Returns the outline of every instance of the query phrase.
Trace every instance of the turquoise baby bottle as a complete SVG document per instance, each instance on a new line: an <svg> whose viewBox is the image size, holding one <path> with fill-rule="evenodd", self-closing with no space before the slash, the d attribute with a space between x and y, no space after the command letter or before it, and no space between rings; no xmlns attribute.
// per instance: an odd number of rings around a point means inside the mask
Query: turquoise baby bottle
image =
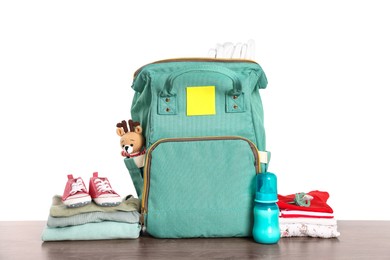
<svg viewBox="0 0 390 260"><path fill-rule="evenodd" d="M263 173L256 175L256 193L254 210L254 214L253 237L256 242L263 244L274 244L278 242L280 238L279 215L279 209L276 203L278 201L277 192L277 179L275 174L268 172Z"/></svg>

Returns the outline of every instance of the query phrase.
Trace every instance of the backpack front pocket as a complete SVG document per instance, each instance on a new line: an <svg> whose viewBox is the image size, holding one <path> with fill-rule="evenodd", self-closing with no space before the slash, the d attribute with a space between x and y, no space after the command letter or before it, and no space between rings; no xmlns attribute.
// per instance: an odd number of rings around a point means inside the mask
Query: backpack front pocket
<svg viewBox="0 0 390 260"><path fill-rule="evenodd" d="M252 213L255 188L255 175L259 170L259 162L257 149L253 143L241 137L231 136L227 137L207 137L162 139L150 147L147 154L144 175L144 190L142 204L142 211L148 233L156 237L217 237L250 236L253 220Z"/></svg>

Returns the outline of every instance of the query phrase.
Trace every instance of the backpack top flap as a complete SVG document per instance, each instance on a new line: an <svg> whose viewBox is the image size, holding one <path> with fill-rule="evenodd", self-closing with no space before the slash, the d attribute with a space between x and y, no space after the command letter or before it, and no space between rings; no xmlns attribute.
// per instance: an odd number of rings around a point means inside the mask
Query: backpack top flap
<svg viewBox="0 0 390 260"><path fill-rule="evenodd" d="M265 150L265 136L263 122L263 109L258 89L267 87L267 79L260 65L253 61L245 60L219 59L174 59L160 61L143 66L135 72L132 88L135 90L131 111L132 119L141 123L145 134L147 147L162 138L181 137L214 136L241 136L250 140L261 150Z"/></svg>

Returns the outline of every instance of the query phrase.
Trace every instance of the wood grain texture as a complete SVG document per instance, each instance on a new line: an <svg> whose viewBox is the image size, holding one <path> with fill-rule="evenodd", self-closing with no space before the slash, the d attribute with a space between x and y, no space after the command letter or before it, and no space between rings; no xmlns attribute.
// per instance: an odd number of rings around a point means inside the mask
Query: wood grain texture
<svg viewBox="0 0 390 260"><path fill-rule="evenodd" d="M373 259L390 259L390 221L339 221L338 225L341 236L337 239L305 238L282 238L277 245L263 245L255 243L252 238L226 238L194 239L158 239L145 235L135 240L111 240L87 241L42 242L40 237L45 225L44 221L32 221L28 222L0 222L0 260L19 259L32 259L36 260L45 259L53 259L57 260L66 259L108 259L112 260L119 259L193 259L197 258L210 259Z"/></svg>

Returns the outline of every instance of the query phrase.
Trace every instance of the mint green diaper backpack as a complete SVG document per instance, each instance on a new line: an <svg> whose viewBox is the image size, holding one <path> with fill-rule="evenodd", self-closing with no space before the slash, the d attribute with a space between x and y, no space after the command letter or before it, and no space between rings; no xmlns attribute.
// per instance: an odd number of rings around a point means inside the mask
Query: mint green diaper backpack
<svg viewBox="0 0 390 260"><path fill-rule="evenodd" d="M263 110L259 89L266 89L267 79L260 65L251 60L211 59L193 58L164 60L145 65L135 72L132 88L135 92L131 108L131 119L141 123L146 142L145 165L143 171L143 180L135 180L133 171L137 170L130 158L125 158L125 163L131 174L137 193L142 199L142 221L147 232L154 237L163 238L216 237L242 237L251 236L255 188L255 175L264 170L268 161L268 154L265 150L265 133L263 121Z"/></svg>

